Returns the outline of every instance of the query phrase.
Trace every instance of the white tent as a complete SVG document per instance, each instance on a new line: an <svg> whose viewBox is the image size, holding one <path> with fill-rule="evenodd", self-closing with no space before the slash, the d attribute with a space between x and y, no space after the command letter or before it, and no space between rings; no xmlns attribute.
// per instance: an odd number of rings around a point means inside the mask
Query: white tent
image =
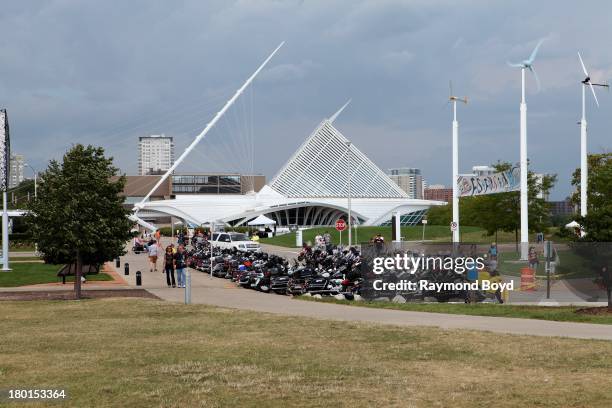
<svg viewBox="0 0 612 408"><path fill-rule="evenodd" d="M566 228L570 229L577 228L581 227L580 224L575 221L573 221L565 225L565 229Z"/></svg>
<svg viewBox="0 0 612 408"><path fill-rule="evenodd" d="M276 223L277 222L269 218L262 214L253 220L247 223L247 225L251 226L264 225L275 225Z"/></svg>

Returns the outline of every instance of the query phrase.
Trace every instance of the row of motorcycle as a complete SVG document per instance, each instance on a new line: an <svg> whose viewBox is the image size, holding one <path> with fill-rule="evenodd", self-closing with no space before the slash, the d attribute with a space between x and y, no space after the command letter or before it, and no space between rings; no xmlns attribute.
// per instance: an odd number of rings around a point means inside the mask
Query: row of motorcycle
<svg viewBox="0 0 612 408"><path fill-rule="evenodd" d="M297 258L290 262L283 257L263 252L252 252L248 253L214 247L207 244L200 244L188 251L187 262L188 266L216 277L230 280L242 287L264 292L285 295L320 295L341 296L348 300L352 300L359 296L362 282L362 258L355 248L348 249L336 248L309 250L302 251Z"/></svg>

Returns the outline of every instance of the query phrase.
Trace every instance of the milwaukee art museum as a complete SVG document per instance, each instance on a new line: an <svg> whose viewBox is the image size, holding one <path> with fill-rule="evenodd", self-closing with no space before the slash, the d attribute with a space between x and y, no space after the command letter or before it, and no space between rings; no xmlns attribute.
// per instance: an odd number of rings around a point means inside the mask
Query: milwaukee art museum
<svg viewBox="0 0 612 408"><path fill-rule="evenodd" d="M298 149L270 182L257 192L239 195L232 194L178 195L173 199L144 202L142 209L144 213L172 216L192 225L225 224L236 226L245 225L260 215L264 215L275 221L277 226L297 226L304 227L333 225L338 218L347 218L349 195L351 200L351 215L355 224L371 226L390 224L392 215L399 216L403 225L413 225L419 223L429 207L447 203L436 201L412 199L377 166L334 127L333 118L324 120Z"/></svg>

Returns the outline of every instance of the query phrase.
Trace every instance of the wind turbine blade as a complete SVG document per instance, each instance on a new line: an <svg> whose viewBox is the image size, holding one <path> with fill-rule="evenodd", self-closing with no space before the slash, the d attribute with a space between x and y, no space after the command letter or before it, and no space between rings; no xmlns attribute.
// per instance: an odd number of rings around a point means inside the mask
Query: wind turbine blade
<svg viewBox="0 0 612 408"><path fill-rule="evenodd" d="M544 40L542 39L540 39L531 54L528 60L530 64L534 62L535 59L539 49Z"/></svg>
<svg viewBox="0 0 612 408"><path fill-rule="evenodd" d="M589 77L589 75L584 64L582 59L581 56L580 52L578 52L579 59L584 73L586 77Z"/></svg>
<svg viewBox="0 0 612 408"><path fill-rule="evenodd" d="M594 87L593 86L591 83L591 82L588 83L589 85L595 100L597 107L599 107L598 99L597 98Z"/></svg>
<svg viewBox="0 0 612 408"><path fill-rule="evenodd" d="M507 65L511 67L519 68L523 68L524 66L524 64L522 63L515 63L507 62Z"/></svg>
<svg viewBox="0 0 612 408"><path fill-rule="evenodd" d="M539 93L541 89L541 86L539 78L536 71L534 70L536 69L532 67L534 66L529 66L530 71L533 73L537 84L537 89Z"/></svg>

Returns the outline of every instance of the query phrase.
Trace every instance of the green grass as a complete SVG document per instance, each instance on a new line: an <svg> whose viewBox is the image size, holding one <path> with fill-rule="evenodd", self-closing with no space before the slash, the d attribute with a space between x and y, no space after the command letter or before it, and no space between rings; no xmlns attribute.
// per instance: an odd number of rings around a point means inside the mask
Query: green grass
<svg viewBox="0 0 612 408"><path fill-rule="evenodd" d="M354 242L368 242L372 237L378 233L382 234L388 243L392 240L391 231L391 227L369 226L362 226L354 229L352 238ZM332 238L332 243L337 244L340 242L339 237L339 232L332 227L319 227L303 230L303 242L314 242L315 235L322 233L329 232ZM425 240L432 240L451 241L451 233L448 226L431 226L427 225L425 229ZM291 233L269 238L261 239L262 243L288 247L295 247L295 233ZM405 241L414 241L422 239L423 230L422 226L408 226L401 229L401 235ZM471 233L481 231L481 229L476 227L464 227L465 232ZM343 231L342 236L343 245L348 243L348 231Z"/></svg>
<svg viewBox="0 0 612 408"><path fill-rule="evenodd" d="M559 264L556 268L555 274L552 278L559 279L591 278L595 276L595 272L584 267L584 260L572 250L558 250ZM528 266L526 261L519 261L520 254L516 252L500 252L498 258L498 269L503 275L520 276L520 269ZM545 259L540 254L539 259L540 261L536 270L537 277L546 277L545 264Z"/></svg>
<svg viewBox="0 0 612 408"><path fill-rule="evenodd" d="M392 241L392 231L391 227L376 226L361 226L353 230L353 241L358 243L367 242L377 233L381 233L384 237L386 242ZM479 227L463 226L461 229L461 241L465 242L489 244L495 240L495 235L491 236L487 236L485 230ZM451 234L449 226L431 225L425 226L425 240L431 240L443 242L451 242ZM332 237L332 241L335 245L339 243L339 234L334 227L319 227L303 230L303 242L313 242L316 235L320 233L329 232ZM290 233L270 238L264 238L259 242L286 247L295 247L295 233ZM423 226L407 226L401 228L401 235L405 241L420 241L422 238L423 230ZM515 243L515 234L501 231L497 235L497 243ZM348 231L342 232L342 240L345 245L348 239ZM530 238L531 242L536 242L536 234L531 234Z"/></svg>
<svg viewBox="0 0 612 408"><path fill-rule="evenodd" d="M142 407L353 407L539 407L607 407L612 401L612 342L602 341L521 336L431 328L383 326L310 319L141 299L101 299L103 300L2 302L0 388L65 388L70 398L64 402L10 403L3 401L3 406Z"/></svg>
<svg viewBox="0 0 612 408"><path fill-rule="evenodd" d="M42 260L42 258L37 256L10 256L9 254L9 260L12 261L38 261Z"/></svg>
<svg viewBox="0 0 612 408"><path fill-rule="evenodd" d="M61 279L56 276L61 266L59 265L52 265L40 263L14 263L10 265L12 270L8 272L0 272L0 287L14 287L37 284L59 282ZM100 274L88 275L86 277L88 281L105 281L112 280L111 276L101 272ZM66 282L74 282L74 277L70 276L66 278Z"/></svg>
<svg viewBox="0 0 612 408"><path fill-rule="evenodd" d="M558 307L536 306L518 306L482 303L476 304L421 303L397 303L377 301L373 302L365 301L356 301L337 300L333 298L326 298L318 299L310 297L299 297L303 300L333 303L344 304L358 307L362 307L440 313L483 316L506 317L557 321L605 324L612 324L612 314L606 315L582 315L575 312L582 307L566 306Z"/></svg>

